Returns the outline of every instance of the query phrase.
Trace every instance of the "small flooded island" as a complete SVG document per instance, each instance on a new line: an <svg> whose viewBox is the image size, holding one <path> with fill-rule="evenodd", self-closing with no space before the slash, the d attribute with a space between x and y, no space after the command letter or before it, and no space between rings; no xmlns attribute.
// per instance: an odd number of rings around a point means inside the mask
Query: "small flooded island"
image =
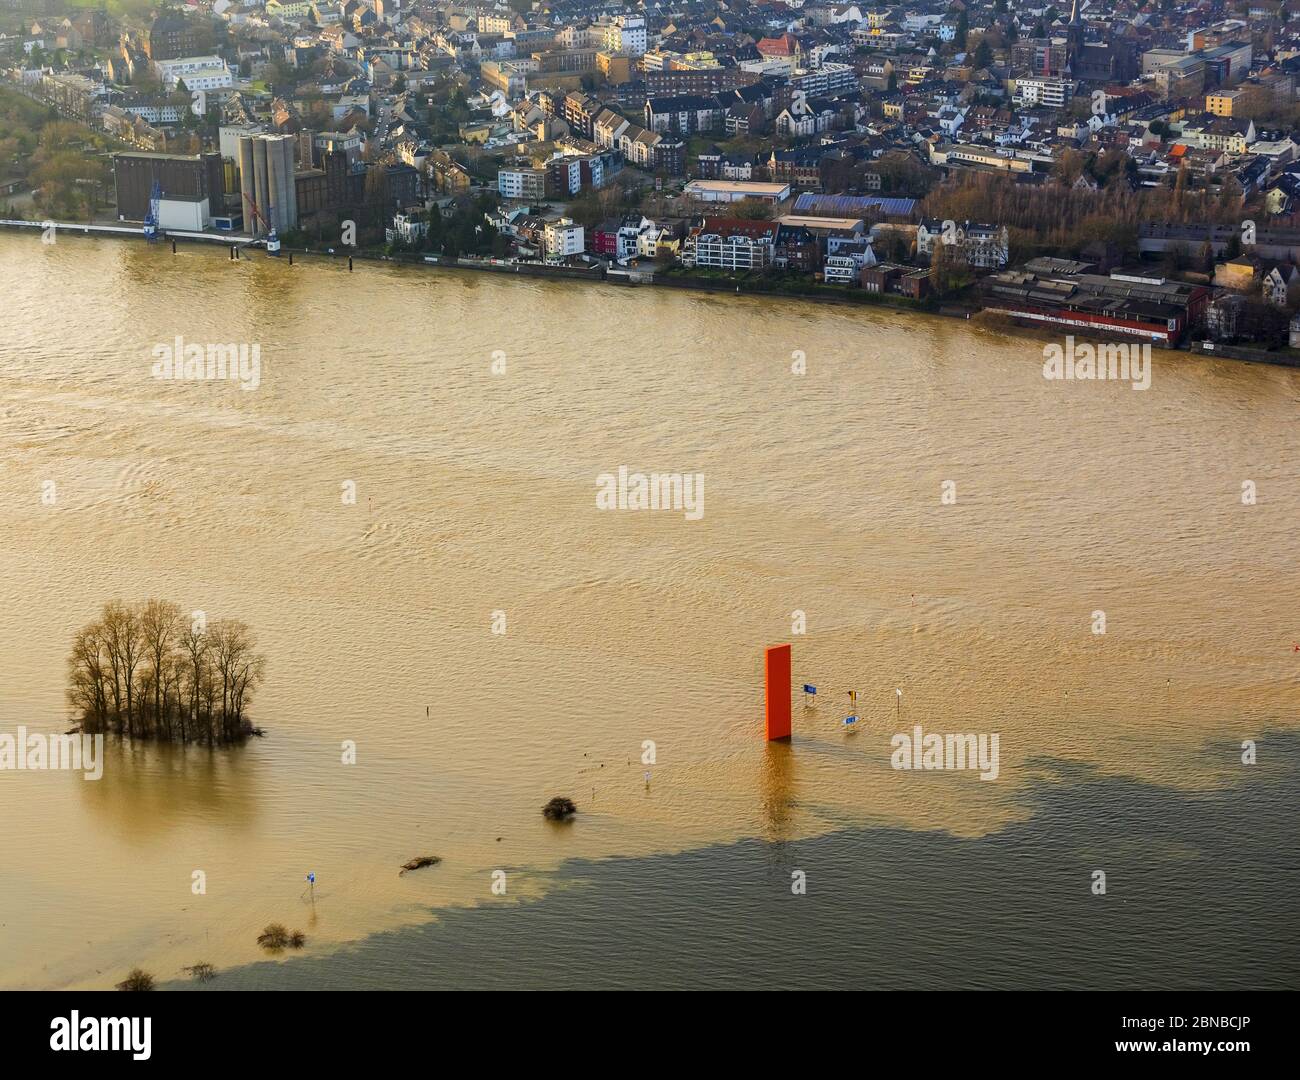
<svg viewBox="0 0 1300 1080"><path fill-rule="evenodd" d="M133 739L214 744L236 743L261 732L247 718L247 710L265 674L266 660L255 648L257 641L246 624L234 619L219 619L209 624L203 611L184 616L177 604L153 599L133 604L114 601L104 605L100 617L77 631L68 661L69 675L68 701L83 734L111 734Z"/></svg>

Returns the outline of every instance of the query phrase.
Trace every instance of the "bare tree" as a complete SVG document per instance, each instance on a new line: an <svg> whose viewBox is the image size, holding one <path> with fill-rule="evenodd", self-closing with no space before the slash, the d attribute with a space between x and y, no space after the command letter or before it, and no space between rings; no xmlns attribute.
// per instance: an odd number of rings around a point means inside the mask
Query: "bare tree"
<svg viewBox="0 0 1300 1080"><path fill-rule="evenodd" d="M69 703L77 713L90 718L92 730L103 731L108 722L108 708L106 684L107 660L103 642L101 625L96 622L79 631L74 639L72 654L69 658L70 682L68 691Z"/></svg>
<svg viewBox="0 0 1300 1080"><path fill-rule="evenodd" d="M144 646L152 666L151 675L154 703L153 721L157 733L161 738L166 721L162 703L163 686L168 655L173 646L175 631L180 622L181 616L179 607L175 603L150 599L144 606L140 619L141 630Z"/></svg>
<svg viewBox="0 0 1300 1080"><path fill-rule="evenodd" d="M135 673L142 657L142 643L140 635L140 616L137 610L120 602L113 602L105 608L104 622L115 681L115 695L120 713L121 695L125 694L126 710L126 731L129 738L134 736L134 703ZM119 731L121 726L121 718L119 714Z"/></svg>

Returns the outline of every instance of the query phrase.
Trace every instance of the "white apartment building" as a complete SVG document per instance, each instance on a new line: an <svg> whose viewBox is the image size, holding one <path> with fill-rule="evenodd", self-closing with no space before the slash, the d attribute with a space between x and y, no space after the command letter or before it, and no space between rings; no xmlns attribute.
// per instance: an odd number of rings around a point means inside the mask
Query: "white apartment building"
<svg viewBox="0 0 1300 1080"><path fill-rule="evenodd" d="M825 260L823 268L824 281L829 284L851 284L857 281L860 271L857 261L850 256L834 255L828 255Z"/></svg>
<svg viewBox="0 0 1300 1080"><path fill-rule="evenodd" d="M1028 106L1041 105L1052 108L1063 108L1071 98L1070 84L1060 78L1041 76L1017 78L1013 102L1019 106Z"/></svg>
<svg viewBox="0 0 1300 1080"><path fill-rule="evenodd" d="M546 198L546 171L530 168L514 168L498 170L498 192L503 199L525 201L540 201Z"/></svg>
<svg viewBox="0 0 1300 1080"><path fill-rule="evenodd" d="M168 91L174 91L181 80L189 91L220 89L233 87L233 76L225 62L219 56L200 56L154 61L154 67L158 77Z"/></svg>
<svg viewBox="0 0 1300 1080"><path fill-rule="evenodd" d="M929 31L936 31L944 17L939 14L906 14L902 22L903 29L911 33L923 33Z"/></svg>
<svg viewBox="0 0 1300 1080"><path fill-rule="evenodd" d="M650 72L667 70L672 62L682 59L682 54L657 48L647 51L642 59L641 63L645 71Z"/></svg>
<svg viewBox="0 0 1300 1080"><path fill-rule="evenodd" d="M641 56L647 52L647 34L645 18L641 16L621 15L614 18L604 29L604 48L609 51L624 53L633 56Z"/></svg>
<svg viewBox="0 0 1300 1080"><path fill-rule="evenodd" d="M657 236L657 230L654 222L643 216L629 216L616 231L616 241L615 260L621 264L634 256L646 254L642 248L642 237L649 233L653 233Z"/></svg>
<svg viewBox="0 0 1300 1080"><path fill-rule="evenodd" d="M428 223L412 214L399 212L394 214L392 226L385 229L385 236L388 243L398 241L408 244L417 243L427 235L428 229Z"/></svg>
<svg viewBox="0 0 1300 1080"><path fill-rule="evenodd" d="M732 271L763 269L771 264L773 259L773 247L769 238L754 239L743 235L724 236L716 233L702 233L689 239L683 261L688 266L702 267Z"/></svg>
<svg viewBox="0 0 1300 1080"><path fill-rule="evenodd" d="M582 254L585 249L584 227L568 218L562 218L555 221L548 221L544 228L544 247L547 258L562 258Z"/></svg>
<svg viewBox="0 0 1300 1080"><path fill-rule="evenodd" d="M853 92L859 88L859 80L856 72L851 65L829 61L812 70L798 71L789 77L791 89L801 90L808 96L822 96L844 92Z"/></svg>
<svg viewBox="0 0 1300 1080"><path fill-rule="evenodd" d="M285 20L304 20L310 18L315 5L309 0L267 0L265 11L268 16L273 16Z"/></svg>
<svg viewBox="0 0 1300 1080"><path fill-rule="evenodd" d="M154 126L179 123L189 111L189 104L178 105L171 103L151 104L125 103L121 107L125 112L142 119L147 123Z"/></svg>
<svg viewBox="0 0 1300 1080"><path fill-rule="evenodd" d="M1007 227L966 221L961 222L926 219L919 224L917 235L917 253L921 256L932 257L936 245L946 243L957 246L968 265L982 269L999 269L1006 266L1009 260L1009 235Z"/></svg>

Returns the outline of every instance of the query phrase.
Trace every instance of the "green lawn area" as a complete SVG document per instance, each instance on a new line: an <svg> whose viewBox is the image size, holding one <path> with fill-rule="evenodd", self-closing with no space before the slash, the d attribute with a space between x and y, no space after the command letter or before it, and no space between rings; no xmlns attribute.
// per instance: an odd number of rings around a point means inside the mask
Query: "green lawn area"
<svg viewBox="0 0 1300 1080"><path fill-rule="evenodd" d="M712 147L716 147L723 154L755 153L763 146L763 141L757 137L739 135L731 137L719 137L693 136L687 142L687 160L693 160L701 153L709 152Z"/></svg>
<svg viewBox="0 0 1300 1080"><path fill-rule="evenodd" d="M689 138L687 142L687 158L696 158L699 154L707 152L715 143L714 139L697 135Z"/></svg>
<svg viewBox="0 0 1300 1080"><path fill-rule="evenodd" d="M103 4L95 2L95 0L87 0L84 6L93 7L104 6L109 13L119 16L129 15L139 18L146 18L158 6L155 0L106 0Z"/></svg>
<svg viewBox="0 0 1300 1080"><path fill-rule="evenodd" d="M38 129L49 119L50 109L12 88L0 86L0 109L7 114L16 112L18 123L34 130ZM6 122L0 119L0 135L4 135Z"/></svg>
<svg viewBox="0 0 1300 1080"><path fill-rule="evenodd" d="M158 5L156 0L65 0L63 7L82 9L101 9L112 15L119 16L129 15L139 17L147 17Z"/></svg>

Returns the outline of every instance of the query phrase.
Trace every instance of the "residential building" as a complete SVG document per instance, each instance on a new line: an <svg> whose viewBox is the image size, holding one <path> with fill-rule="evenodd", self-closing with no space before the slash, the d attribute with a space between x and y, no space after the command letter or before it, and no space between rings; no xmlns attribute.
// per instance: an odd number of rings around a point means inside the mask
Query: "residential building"
<svg viewBox="0 0 1300 1080"><path fill-rule="evenodd" d="M626 54L633 57L639 57L647 52L647 33L645 17L638 15L618 15L604 28L602 45L609 52Z"/></svg>
<svg viewBox="0 0 1300 1080"><path fill-rule="evenodd" d="M562 218L556 221L547 221L544 230L544 250L548 259L562 259L581 254L585 251L584 227L568 218Z"/></svg>
<svg viewBox="0 0 1300 1080"><path fill-rule="evenodd" d="M531 202L540 202L546 198L547 170L532 168L509 168L499 170L497 180L498 192L504 199Z"/></svg>
<svg viewBox="0 0 1300 1080"><path fill-rule="evenodd" d="M428 223L420 213L398 211L393 216L392 224L385 229L385 236L388 243L399 242L409 245L417 244L428 234Z"/></svg>
<svg viewBox="0 0 1300 1080"><path fill-rule="evenodd" d="M737 219L706 219L702 226L692 229L685 242L682 258L685 266L721 270L729 272L762 270L771 266L775 256L776 237L779 227L776 223Z"/></svg>
<svg viewBox="0 0 1300 1080"><path fill-rule="evenodd" d="M957 247L969 266L982 269L999 269L1007 265L1009 257L1009 234L1006 226L926 219L919 224L917 234L917 257L932 258L936 245L948 243Z"/></svg>
<svg viewBox="0 0 1300 1080"><path fill-rule="evenodd" d="M233 76L225 61L215 55L178 58L154 61L153 65L156 75L168 91L175 90L182 81L188 91L220 89L234 87Z"/></svg>
<svg viewBox="0 0 1300 1080"><path fill-rule="evenodd" d="M150 27L145 44L146 55L153 61L169 60L197 55L210 36L205 33L197 20L192 21L179 11L165 10L155 18Z"/></svg>
<svg viewBox="0 0 1300 1080"><path fill-rule="evenodd" d="M672 97L652 97L647 99L644 109L645 125L651 131L686 135L721 130L724 111L716 97L693 95L679 95Z"/></svg>
<svg viewBox="0 0 1300 1080"><path fill-rule="evenodd" d="M1016 78L1013 104L1022 107L1043 106L1057 109L1064 108L1072 98L1072 84L1065 79L1045 76L1027 76Z"/></svg>

